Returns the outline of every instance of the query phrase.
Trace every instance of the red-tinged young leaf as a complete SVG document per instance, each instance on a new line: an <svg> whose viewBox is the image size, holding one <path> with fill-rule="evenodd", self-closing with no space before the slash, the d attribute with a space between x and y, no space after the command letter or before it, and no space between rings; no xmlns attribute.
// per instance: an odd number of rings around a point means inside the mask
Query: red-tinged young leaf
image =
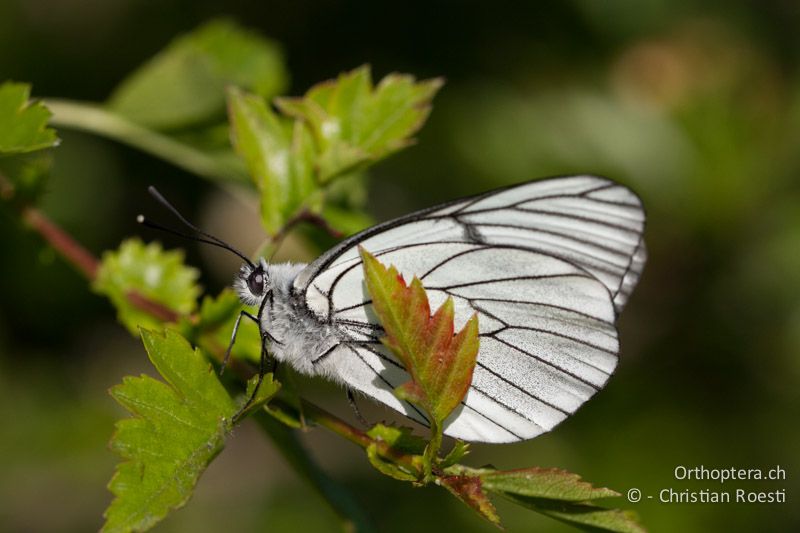
<svg viewBox="0 0 800 533"><path fill-rule="evenodd" d="M486 489L495 492L513 494L537 498L568 501L582 501L621 496L617 492L607 488L597 488L585 481L577 474L555 468L532 468L504 471L489 471L480 475Z"/></svg>
<svg viewBox="0 0 800 533"><path fill-rule="evenodd" d="M422 406L433 418L438 426L457 407L467 392L470 385L479 347L477 315L473 315L461 331L454 335L454 305L450 297L432 316L428 299L421 282L415 277L408 286L395 267L387 268L364 249L360 248L367 286L372 299L372 305L386 333L381 341L399 357L413 380L400 386L396 391L399 397Z"/></svg>
<svg viewBox="0 0 800 533"><path fill-rule="evenodd" d="M501 529L500 518L493 504L483 490L481 479L478 477L457 475L455 476L441 476L437 481L459 499L485 518Z"/></svg>
<svg viewBox="0 0 800 533"><path fill-rule="evenodd" d="M553 468L531 468L507 471L497 471L489 468L477 469L459 465L453 465L445 469L446 476L476 478L481 479L481 489L486 492L498 495L516 504L533 510L550 517L582 529L640 533L645 531L636 513L626 510L602 507L594 504L594 500L611 497L617 497L621 494L607 488L597 488L584 481L576 474Z"/></svg>

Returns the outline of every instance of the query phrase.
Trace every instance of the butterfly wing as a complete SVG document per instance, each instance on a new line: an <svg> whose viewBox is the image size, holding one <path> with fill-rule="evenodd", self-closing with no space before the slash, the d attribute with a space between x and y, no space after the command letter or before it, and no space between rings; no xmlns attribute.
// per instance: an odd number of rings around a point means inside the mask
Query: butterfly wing
<svg viewBox="0 0 800 533"><path fill-rule="evenodd" d="M397 399L391 391L410 377L378 339L383 334L365 289L357 245L361 245L388 264L394 264L406 277L419 276L435 309L449 296L454 297L456 326L460 328L475 311L479 316L481 344L472 385L461 406L445 422L445 433L468 441L509 442L531 438L553 428L603 386L617 364L618 343L614 322L640 276L646 257L643 241L644 215L639 199L628 189L601 177L579 176L530 182L424 210L374 227L345 240L302 271L294 281L294 290L318 319L337 328L343 341L315 360L321 371L424 424L425 418L418 409Z"/></svg>

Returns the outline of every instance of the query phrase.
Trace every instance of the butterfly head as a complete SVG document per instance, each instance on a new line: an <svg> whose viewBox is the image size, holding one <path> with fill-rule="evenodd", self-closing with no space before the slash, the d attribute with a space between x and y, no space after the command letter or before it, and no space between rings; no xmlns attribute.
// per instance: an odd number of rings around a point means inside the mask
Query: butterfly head
<svg viewBox="0 0 800 533"><path fill-rule="evenodd" d="M270 289L270 282L267 265L262 258L257 264L247 263L243 264L234 281L234 287L243 303L247 305L255 306L259 304Z"/></svg>

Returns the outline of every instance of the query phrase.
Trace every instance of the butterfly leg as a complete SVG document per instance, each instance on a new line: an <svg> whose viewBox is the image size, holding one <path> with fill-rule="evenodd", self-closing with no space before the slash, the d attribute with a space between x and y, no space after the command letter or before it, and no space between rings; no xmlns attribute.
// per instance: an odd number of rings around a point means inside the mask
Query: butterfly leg
<svg viewBox="0 0 800 533"><path fill-rule="evenodd" d="M241 416L250 406L254 402L265 375L269 373L274 373L277 368L277 360L271 356L267 347L267 341L274 339L267 331L263 331L261 335L261 352L259 365L258 378L252 393L246 402L237 412L233 417L234 424L238 421Z"/></svg>
<svg viewBox="0 0 800 533"><path fill-rule="evenodd" d="M357 405L354 393L352 389L348 387L346 391L347 398L350 405L353 410L358 421L365 427L369 427L370 425L361 413Z"/></svg>
<svg viewBox="0 0 800 533"><path fill-rule="evenodd" d="M283 344L262 327L262 317L265 311L267 302L272 302L272 293L270 292L263 298L259 308L258 315L254 316L244 311L241 312L234 327L233 337L235 337L238 327L239 321L243 315L255 321L259 326L261 337L261 349L259 366L258 379L252 393L246 402L233 417L235 423L240 417L250 406L254 402L265 375L268 373L274 373L277 368L277 361L270 354L268 348L268 341L277 344Z"/></svg>
<svg viewBox="0 0 800 533"><path fill-rule="evenodd" d="M221 376L224 372L229 360L233 346L234 346L241 320L243 316L248 318L258 324L258 320L255 316L242 309L236 320L232 332L231 339L225 353L225 355L220 368L219 375Z"/></svg>

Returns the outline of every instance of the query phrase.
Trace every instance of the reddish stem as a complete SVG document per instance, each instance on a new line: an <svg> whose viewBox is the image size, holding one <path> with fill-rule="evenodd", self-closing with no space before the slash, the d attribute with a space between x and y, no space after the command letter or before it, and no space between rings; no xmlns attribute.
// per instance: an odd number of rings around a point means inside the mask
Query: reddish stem
<svg viewBox="0 0 800 533"><path fill-rule="evenodd" d="M331 226L325 218L306 209L304 209L289 219L271 239L273 244L279 243L288 235L289 231L302 222L308 222L321 228L334 238L341 239L345 235Z"/></svg>
<svg viewBox="0 0 800 533"><path fill-rule="evenodd" d="M23 207L20 212L22 219L70 263L74 266L90 281L95 281L100 264L96 257L40 211L31 207ZM179 314L158 302L152 300L136 291L129 291L126 295L129 302L136 307L165 322L176 322L179 318ZM13 195L13 188L9 190L4 188L4 197L9 198Z"/></svg>
<svg viewBox="0 0 800 533"><path fill-rule="evenodd" d="M342 436L361 447L365 448L375 441L363 432L347 423L316 405L302 399L302 410L306 419L311 420L337 434Z"/></svg>
<svg viewBox="0 0 800 533"><path fill-rule="evenodd" d="M136 291L131 290L126 293L127 300L134 306L160 320L167 322L177 322L180 317L178 313L171 309L142 295Z"/></svg>
<svg viewBox="0 0 800 533"><path fill-rule="evenodd" d="M92 282L96 277L99 266L99 262L92 254L38 210L27 206L21 213L22 219L35 230L66 259L71 263Z"/></svg>
<svg viewBox="0 0 800 533"><path fill-rule="evenodd" d="M298 222L305 221L317 226L324 230L333 238L340 239L344 237L344 234L330 225L326 219L320 215L307 210L304 210L299 213L296 218Z"/></svg>
<svg viewBox="0 0 800 533"><path fill-rule="evenodd" d="M81 272L90 281L95 280L99 267L99 260L79 243L37 209L30 207L22 207L20 216L30 227L36 231L58 252ZM414 468L412 456L396 451L385 442L375 440L362 431L354 427L318 406L302 399L302 409L306 418L364 448L372 444L376 445L382 455L408 467ZM131 304L165 322L176 322L181 316L173 310L134 291L130 291L125 295ZM283 237L290 228L302 221L307 221L319 226L335 237L340 238L342 234L330 226L324 218L308 211L303 211L287 223L275 237ZM9 201L14 195L13 187L0 175L0 196ZM238 374L246 380L244 368L237 368Z"/></svg>
<svg viewBox="0 0 800 533"><path fill-rule="evenodd" d="M376 445L381 455L412 470L416 470L416 465L413 456L401 452L393 448L386 442L374 439L362 431L354 427L318 406L301 398L303 414L308 419L365 449L372 444Z"/></svg>

